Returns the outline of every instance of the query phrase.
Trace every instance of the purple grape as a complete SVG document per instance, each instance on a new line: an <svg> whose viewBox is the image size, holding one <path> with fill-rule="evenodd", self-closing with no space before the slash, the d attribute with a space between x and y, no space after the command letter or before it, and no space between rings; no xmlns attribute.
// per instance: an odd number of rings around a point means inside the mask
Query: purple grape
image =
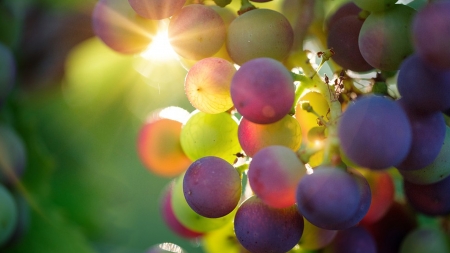
<svg viewBox="0 0 450 253"><path fill-rule="evenodd" d="M320 166L316 168L312 174L304 176L299 182L296 196L298 208L301 214L310 222L314 225L323 229L336 230L346 229L355 225L362 219L367 212L369 208L371 200L371 194L369 185L366 179L360 175L352 174L335 167Z"/></svg>
<svg viewBox="0 0 450 253"><path fill-rule="evenodd" d="M358 72L365 72L373 69L373 67L367 63L359 51L358 42L359 33L364 22L365 21L361 19L356 15L350 15L352 16L347 16L340 19L334 24L333 24L328 33L328 38L327 40L328 48L334 48L335 54L332 58L333 60L345 69L349 69Z"/></svg>
<svg viewBox="0 0 450 253"><path fill-rule="evenodd" d="M412 131L412 141L410 150L407 156L396 168L400 170L416 170L421 169L432 163L438 155L443 145L446 131L446 126L442 112L437 112L424 114L410 109L403 103L403 99L395 101L405 110L410 122Z"/></svg>
<svg viewBox="0 0 450 253"><path fill-rule="evenodd" d="M274 208L270 207L257 197L253 196L243 202L238 209L235 217L234 224L235 233L237 238L243 247L253 253L285 253L294 247L299 241L302 235L304 223L303 222L303 217L299 214L295 205L287 208Z"/></svg>
<svg viewBox="0 0 450 253"><path fill-rule="evenodd" d="M231 97L235 107L240 114L246 119L257 124L269 124L280 120L289 113L294 102L295 90L292 77L290 73L280 62L270 58L258 58L247 62L241 66L234 76L231 83Z"/></svg>
<svg viewBox="0 0 450 253"><path fill-rule="evenodd" d="M351 2L346 3L342 5L330 16L326 22L329 31L339 20L348 16L358 16L362 9L360 8L354 3L350 1Z"/></svg>
<svg viewBox="0 0 450 253"><path fill-rule="evenodd" d="M406 59L402 64L398 76L397 85L402 98L407 106L424 112L437 111L441 111L450 108L450 71L446 71L432 67L421 59L416 53Z"/></svg>
<svg viewBox="0 0 450 253"><path fill-rule="evenodd" d="M192 163L186 172L183 181L183 191L187 202L192 209L200 215L210 218L217 218L222 217L232 212L236 207L240 199L241 191L241 179L237 170L230 164L221 158L213 156L208 156L199 159Z"/></svg>
<svg viewBox="0 0 450 253"><path fill-rule="evenodd" d="M365 228L356 226L354 227L339 231L335 237L332 243L327 246L324 250L324 253L377 253L376 243L373 237Z"/></svg>
<svg viewBox="0 0 450 253"><path fill-rule="evenodd" d="M413 21L413 41L417 53L430 64L446 69L450 69L450 49L449 45L450 37L450 1L441 1L428 4L418 12Z"/></svg>
<svg viewBox="0 0 450 253"><path fill-rule="evenodd" d="M343 114L340 120L338 128L338 134L342 150L349 159L360 166L372 169L384 169L401 163L406 157L410 149L412 138L412 133L409 121L405 113L400 106L390 99L385 97L370 95L356 100L353 104L349 105L347 109Z"/></svg>
<svg viewBox="0 0 450 253"><path fill-rule="evenodd" d="M411 206L418 211L427 215L433 216L440 215L446 215L450 214L450 176L446 176L448 177L436 183L427 185L422 185L414 184L404 180L404 192L407 199Z"/></svg>

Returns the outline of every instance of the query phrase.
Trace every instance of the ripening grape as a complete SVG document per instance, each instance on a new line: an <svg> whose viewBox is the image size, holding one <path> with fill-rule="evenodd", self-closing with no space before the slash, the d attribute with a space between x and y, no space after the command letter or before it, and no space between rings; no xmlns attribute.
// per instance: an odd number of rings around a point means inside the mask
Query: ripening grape
<svg viewBox="0 0 450 253"><path fill-rule="evenodd" d="M329 230L320 228L310 223L308 220L304 219L304 230L301 238L299 242L299 246L303 249L310 250L318 250L323 248L333 241L337 233L337 230Z"/></svg>
<svg viewBox="0 0 450 253"><path fill-rule="evenodd" d="M436 159L442 147L446 131L446 126L442 112L420 113L409 108L401 99L396 101L405 111L409 119L412 131L412 141L410 150L407 156L400 164L396 166L397 169L405 171L421 169L430 164Z"/></svg>
<svg viewBox="0 0 450 253"><path fill-rule="evenodd" d="M155 20L159 20L163 19L168 18L177 12L182 8L186 1L187 0L127 0L136 13L143 17L147 19Z"/></svg>
<svg viewBox="0 0 450 253"><path fill-rule="evenodd" d="M241 65L248 61L257 58L268 57L280 61L286 58L292 46L294 37L292 28L288 20L280 13L273 10L265 9L254 9L241 15L232 22L229 27L227 33L226 45L230 56L236 64Z"/></svg>
<svg viewBox="0 0 450 253"><path fill-rule="evenodd" d="M450 70L445 71L434 67L425 62L415 53L403 61L398 75L397 86L402 99L407 106L416 110L425 112L440 111L450 108Z"/></svg>
<svg viewBox="0 0 450 253"><path fill-rule="evenodd" d="M232 107L233 103L231 99L230 90L231 81L236 71L236 70L232 63L220 58L210 57L211 58L206 58L199 61L190 69L186 77L184 86L186 95L191 104L197 109L203 112L213 114L226 111Z"/></svg>
<svg viewBox="0 0 450 253"><path fill-rule="evenodd" d="M319 166L315 168L312 174L304 176L300 181L297 189L296 198L299 211L307 220L316 226L324 229L335 230L345 229L354 226L362 219L369 209L371 198L370 189L366 179L357 174L352 174L336 167Z"/></svg>
<svg viewBox="0 0 450 253"><path fill-rule="evenodd" d="M27 157L25 145L21 137L17 134L15 130L8 126L4 125L0 125L0 184L4 184L8 186L17 184L24 172L26 165Z"/></svg>
<svg viewBox="0 0 450 253"><path fill-rule="evenodd" d="M358 226L338 231L333 241L324 249L323 253L378 253L376 243L373 237L366 229L362 227Z"/></svg>
<svg viewBox="0 0 450 253"><path fill-rule="evenodd" d="M183 190L185 198L190 207L196 212L201 215L210 218L217 218L222 217L232 212L238 204L241 194L241 179L238 171L228 162L218 157L211 156L207 156L194 161L184 175L183 184Z"/></svg>
<svg viewBox="0 0 450 253"><path fill-rule="evenodd" d="M397 1L398 0L353 0L353 1L359 8L372 12L381 12L393 7Z"/></svg>
<svg viewBox="0 0 450 253"><path fill-rule="evenodd" d="M431 227L419 227L412 231L406 236L401 245L399 253L412 253L435 252L439 252L441 253L450 252L450 245L447 236L444 232L437 228Z"/></svg>
<svg viewBox="0 0 450 253"><path fill-rule="evenodd" d="M413 21L413 36L414 44L417 54L421 56L427 63L450 70L450 49L449 45L450 37L450 1L441 1L428 4L418 12Z"/></svg>
<svg viewBox="0 0 450 253"><path fill-rule="evenodd" d="M136 14L134 10L130 6L127 1L121 0L99 0L94 8L92 16L93 28L96 35L108 46L115 51L126 54L134 54L142 52L148 47L157 31L157 22L152 20L145 19Z"/></svg>
<svg viewBox="0 0 450 253"><path fill-rule="evenodd" d="M198 4L191 4L184 7L175 15L171 18L168 29L170 43L176 53L185 58L195 60L199 60L211 56L219 51L225 41L226 33L225 25L223 20L219 14L211 8L207 6Z"/></svg>
<svg viewBox="0 0 450 253"><path fill-rule="evenodd" d="M183 187L183 180L184 174L176 178L173 188L172 195L171 203L173 210L175 216L181 224L190 230L200 233L204 233L218 229L222 227L231 222L235 214L236 210L225 216L218 218L208 218L200 215L193 210L189 205L186 200L184 196Z"/></svg>
<svg viewBox="0 0 450 253"><path fill-rule="evenodd" d="M142 126L138 138L138 153L141 160L148 170L158 175L168 177L172 177L180 174L187 169L192 162L186 155L181 147L180 138L182 127L181 119L171 119L166 117L163 110L155 113L156 116ZM180 113L186 116L189 113L183 109L174 107L170 107L165 111L173 113Z"/></svg>
<svg viewBox="0 0 450 253"><path fill-rule="evenodd" d="M442 147L439 152L435 160L430 164L422 169L410 171L403 170L399 170L404 179L414 184L431 184L436 183L450 176L450 169L449 162L450 162L448 154L450 154L450 128L446 126L446 131L445 136Z"/></svg>
<svg viewBox="0 0 450 253"><path fill-rule="evenodd" d="M308 140L307 136L309 131L313 128L318 126L318 117L314 114L302 109L302 104L306 102L312 107L315 112L321 116L327 121L327 116L329 108L328 102L323 95L317 92L308 92L300 98L299 102L296 106L295 117L298 122L299 122L302 133L303 138L304 142Z"/></svg>
<svg viewBox="0 0 450 253"><path fill-rule="evenodd" d="M261 252L284 253L290 250L297 244L301 237L303 230L303 218L297 210L295 205L285 208L273 208L267 205L256 196L252 196L243 202L237 211L234 221L234 227L237 239L244 247L251 252L257 253Z"/></svg>
<svg viewBox="0 0 450 253"><path fill-rule="evenodd" d="M230 114L225 112L216 114L209 114L196 111L191 116L182 129L180 138L182 147L187 156L194 161L206 156L216 156L221 158L230 163L234 163L235 158L235 154L241 151L238 138L237 137L238 125L235 119Z"/></svg>
<svg viewBox="0 0 450 253"><path fill-rule="evenodd" d="M412 138L411 127L408 119L405 113L400 106L391 99L379 96L369 95L357 99L354 103L349 105L346 110L342 115L338 124L338 134L342 150L347 157L359 166L374 169L384 169L398 164L404 160L408 153L411 145Z"/></svg>
<svg viewBox="0 0 450 253"><path fill-rule="evenodd" d="M342 4L326 21L326 25L328 29L328 30L341 19L348 16L358 16L359 14L362 10L356 4L352 2L347 2L349 3Z"/></svg>
<svg viewBox="0 0 450 253"><path fill-rule="evenodd" d="M231 222L226 225L216 230L207 233L202 239L202 247L206 253L249 253L239 242L236 237L234 230L234 224Z"/></svg>
<svg viewBox="0 0 450 253"><path fill-rule="evenodd" d="M270 206L276 208L284 208L292 206L296 202L295 195L298 183L302 177L306 174L306 170L305 166L291 149L283 146L274 145L262 149L254 155L249 167L248 173L248 177L250 185L255 194L265 203Z"/></svg>
<svg viewBox="0 0 450 253"><path fill-rule="evenodd" d="M287 115L280 120L270 124L257 124L243 118L241 120L238 129L238 134L239 142L247 156L253 157L260 149L273 145L280 145L285 146L296 152L300 148L302 137L299 123L290 115Z"/></svg>
<svg viewBox="0 0 450 253"><path fill-rule="evenodd" d="M367 17L362 26L359 36L359 48L362 55L369 64L377 69L389 71L399 69L401 63L406 57L413 53L413 47L411 37L411 32L412 20L416 12L414 9L404 5L395 5L394 7L382 12L373 12Z"/></svg>
<svg viewBox="0 0 450 253"><path fill-rule="evenodd" d="M327 39L327 48L333 48L335 53L332 57L333 60L342 67L356 72L364 72L374 69L371 65L367 63L361 54L358 45L359 34L364 21L356 15L350 15L352 16L347 16L340 19L330 27Z"/></svg>
<svg viewBox="0 0 450 253"><path fill-rule="evenodd" d="M237 110L243 117L252 122L259 124L266 124L273 123L281 119L287 115L293 106L295 93L295 88L293 83L293 79L289 71L279 62L270 58L258 58L247 62L241 66L234 76L231 83L231 97L234 105Z"/></svg>
<svg viewBox="0 0 450 253"><path fill-rule="evenodd" d="M16 77L16 62L13 54L11 50L0 42L0 106L4 103L7 97L10 93L14 85Z"/></svg>
<svg viewBox="0 0 450 253"><path fill-rule="evenodd" d="M177 245L172 243L166 243L168 242L164 243L163 243L155 245L149 248L146 252L147 253L187 253L187 252Z"/></svg>
<svg viewBox="0 0 450 253"><path fill-rule="evenodd" d="M16 227L18 217L16 204L11 194L4 186L0 184L0 248L7 241L14 231Z"/></svg>

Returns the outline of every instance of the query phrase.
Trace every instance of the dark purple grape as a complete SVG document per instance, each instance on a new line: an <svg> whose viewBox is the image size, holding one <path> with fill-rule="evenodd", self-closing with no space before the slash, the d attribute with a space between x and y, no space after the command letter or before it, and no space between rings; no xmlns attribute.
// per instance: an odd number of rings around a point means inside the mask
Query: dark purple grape
<svg viewBox="0 0 450 253"><path fill-rule="evenodd" d="M356 16L363 10L360 8L355 4L351 1L342 5L328 18L326 22L329 31L340 19L341 19L348 16Z"/></svg>
<svg viewBox="0 0 450 253"><path fill-rule="evenodd" d="M404 192L407 199L411 206L418 211L427 215L433 216L440 215L446 215L450 214L450 176L446 176L448 177L436 183L427 185L420 185L411 183L405 180L403 181L404 185Z"/></svg>
<svg viewBox="0 0 450 253"><path fill-rule="evenodd" d="M348 229L338 231L332 243L325 248L323 253L377 253L376 243L373 237L365 228L356 226Z"/></svg>
<svg viewBox="0 0 450 253"><path fill-rule="evenodd" d="M365 20L360 19L356 14L351 16L347 16L340 19L332 25L328 33L328 37L327 42L328 48L333 48L335 54L332 58L333 60L345 69L349 69L356 72L365 72L373 69L373 67L367 63L361 54L358 44L358 39L361 28Z"/></svg>
<svg viewBox="0 0 450 253"><path fill-rule="evenodd" d="M446 71L432 67L421 59L416 53L406 59L402 64L398 76L397 85L402 98L407 106L424 112L437 111L441 111L450 108L450 71Z"/></svg>
<svg viewBox="0 0 450 253"><path fill-rule="evenodd" d="M298 208L300 212L305 218L314 225L323 229L336 230L346 229L355 225L362 219L369 209L371 198L370 188L367 180L360 175L355 174L351 174L339 168L333 167L320 166L316 168L312 174L304 176L298 185L296 197Z"/></svg>
<svg viewBox="0 0 450 253"><path fill-rule="evenodd" d="M240 114L246 119L257 124L266 124L273 123L281 119L289 113L294 102L295 90L292 77L290 73L280 62L270 58L258 58L247 62L241 66L234 76L231 83L231 97L235 107Z"/></svg>
<svg viewBox="0 0 450 253"><path fill-rule="evenodd" d="M16 64L14 56L9 48L4 45L0 42L0 105L2 105L7 97L10 93L14 85L16 77Z"/></svg>
<svg viewBox="0 0 450 253"><path fill-rule="evenodd" d="M210 218L217 218L222 217L232 212L236 207L240 199L241 191L241 179L238 171L229 163L221 158L213 156L208 156L199 159L192 163L186 172L183 181L183 191L187 202L192 209L200 215Z"/></svg>
<svg viewBox="0 0 450 253"><path fill-rule="evenodd" d="M360 166L372 169L384 169L399 164L404 160L408 153L411 145L412 133L408 118L402 108L392 100L388 98L374 95L369 95L356 100L353 104L349 105L347 109L339 120L338 133L342 150L349 159Z"/></svg>
<svg viewBox="0 0 450 253"><path fill-rule="evenodd" d="M450 49L449 45L450 37L450 1L442 1L438 2L435 2L428 4L418 12L413 21L413 41L417 53L430 64L432 65L450 70Z"/></svg>
<svg viewBox="0 0 450 253"><path fill-rule="evenodd" d="M446 129L444 118L441 112L427 113L425 114L412 110L404 104L403 99L395 101L405 110L410 122L412 131L412 141L410 150L407 156L396 168L400 170L416 170L421 169L432 163L438 155L443 145Z"/></svg>
<svg viewBox="0 0 450 253"><path fill-rule="evenodd" d="M287 208L274 208L270 207L263 202L256 196L253 196L244 201L237 211L234 222L234 227L236 236L240 243L248 250L253 253L285 253L294 247L299 241L302 235L304 223L303 222L303 217L299 214L295 205Z"/></svg>

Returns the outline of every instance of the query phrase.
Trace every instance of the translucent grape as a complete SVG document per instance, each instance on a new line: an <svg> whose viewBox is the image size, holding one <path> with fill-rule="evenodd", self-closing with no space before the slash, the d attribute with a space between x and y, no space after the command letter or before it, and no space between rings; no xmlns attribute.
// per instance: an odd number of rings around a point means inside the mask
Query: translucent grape
<svg viewBox="0 0 450 253"><path fill-rule="evenodd" d="M223 20L219 14L208 6L197 4L191 4L184 7L175 15L171 18L168 29L170 43L176 53L183 57L188 59L199 60L213 55L219 50L225 41L226 33L225 25Z"/></svg>
<svg viewBox="0 0 450 253"><path fill-rule="evenodd" d="M16 204L11 194L4 186L0 184L0 222L1 226L0 227L0 248L7 241L14 231L17 224L17 209Z"/></svg>
<svg viewBox="0 0 450 253"><path fill-rule="evenodd" d="M399 164L408 154L411 144L412 139L411 128L407 116L400 106L388 98L371 95L358 99L346 109L339 121L338 130L338 134L342 150L349 159L360 166L372 169L384 169Z"/></svg>
<svg viewBox="0 0 450 253"><path fill-rule="evenodd" d="M303 218L298 212L295 205L287 208L274 208L270 207L263 202L257 196L252 196L241 204L236 214L234 221L234 227L236 236L241 244L248 250L255 253L263 252L284 253L290 250L297 244L301 237L303 229Z"/></svg>
<svg viewBox="0 0 450 253"><path fill-rule="evenodd" d="M234 20L230 25L227 32L226 46L230 56L236 64L241 65L248 61L256 58L267 57L280 61L286 58L292 46L294 36L292 27L287 19L280 13L273 10L265 9L256 9L244 13Z"/></svg>
<svg viewBox="0 0 450 253"><path fill-rule="evenodd" d="M312 107L314 111L325 119L327 119L327 115L329 108L328 102L323 95L317 92L308 92L300 98L299 102L296 106L295 118L299 122L302 133L302 137L304 141L308 141L307 136L309 131L314 127L318 127L318 117L314 114L302 109L302 104L306 102Z"/></svg>
<svg viewBox="0 0 450 253"><path fill-rule="evenodd" d="M295 195L298 183L302 177L306 174L306 170L305 166L291 149L283 146L279 146L275 145L264 148L259 151L254 155L249 167L248 174L249 183L254 192L263 202L272 207L279 208L284 208L292 206L296 202Z"/></svg>
<svg viewBox="0 0 450 253"><path fill-rule="evenodd" d="M280 145L285 146L296 152L300 146L302 138L299 123L291 116L288 115L276 122L269 124L257 124L243 118L241 120L238 129L238 136L240 144L246 155L252 157L261 149L273 145Z"/></svg>
<svg viewBox="0 0 450 253"><path fill-rule="evenodd" d="M231 108L233 104L230 93L230 87L232 78L236 71L236 70L232 63L220 58L211 57L203 59L196 63L189 71L185 80L185 92L188 99L195 108L203 112L213 114L223 112Z"/></svg>
<svg viewBox="0 0 450 253"><path fill-rule="evenodd" d="M165 242L167 243L163 243L155 245L149 248L146 252L147 253L187 253L187 251L184 251L182 248L175 244Z"/></svg>
<svg viewBox="0 0 450 253"><path fill-rule="evenodd" d="M216 230L210 232L206 234L202 239L202 246L205 252L210 253L221 253L225 252L230 253L249 253L238 241L234 232L234 224L231 222L226 225Z"/></svg>
<svg viewBox="0 0 450 253"><path fill-rule="evenodd" d="M187 0L127 0L136 13L143 17L147 19L158 20L168 18L177 12L182 8L186 1Z"/></svg>
<svg viewBox="0 0 450 253"><path fill-rule="evenodd" d="M180 137L181 145L184 151L189 158L194 161L206 156L216 156L222 158L230 163L234 163L236 153L240 152L241 150L237 136L238 125L235 119L228 113L209 114L202 112L194 112L184 126L183 126Z"/></svg>
<svg viewBox="0 0 450 253"><path fill-rule="evenodd" d="M115 51L126 54L134 54L142 52L148 47L157 31L157 22L143 18L136 14L127 1L119 0L99 0L95 6L92 15L93 29L96 35L108 46Z"/></svg>
<svg viewBox="0 0 450 253"><path fill-rule="evenodd" d="M231 96L234 106L241 115L248 120L258 124L266 124L273 123L281 119L288 114L294 102L295 90L292 77L289 71L279 62L270 58L259 58L250 61L241 66L232 79L231 88Z"/></svg>
<svg viewBox="0 0 450 253"><path fill-rule="evenodd" d="M299 246L303 249L310 250L318 250L323 248L333 241L337 233L337 230L329 230L320 228L310 223L308 220L304 219L304 230L301 238L299 242Z"/></svg>

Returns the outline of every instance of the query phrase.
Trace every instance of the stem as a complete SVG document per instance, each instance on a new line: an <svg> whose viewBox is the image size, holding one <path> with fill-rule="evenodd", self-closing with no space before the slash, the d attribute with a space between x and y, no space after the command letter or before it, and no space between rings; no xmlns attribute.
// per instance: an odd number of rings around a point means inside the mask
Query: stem
<svg viewBox="0 0 450 253"><path fill-rule="evenodd" d="M238 11L238 15L240 15L257 8L254 5L249 2L249 0L241 0L241 7Z"/></svg>

